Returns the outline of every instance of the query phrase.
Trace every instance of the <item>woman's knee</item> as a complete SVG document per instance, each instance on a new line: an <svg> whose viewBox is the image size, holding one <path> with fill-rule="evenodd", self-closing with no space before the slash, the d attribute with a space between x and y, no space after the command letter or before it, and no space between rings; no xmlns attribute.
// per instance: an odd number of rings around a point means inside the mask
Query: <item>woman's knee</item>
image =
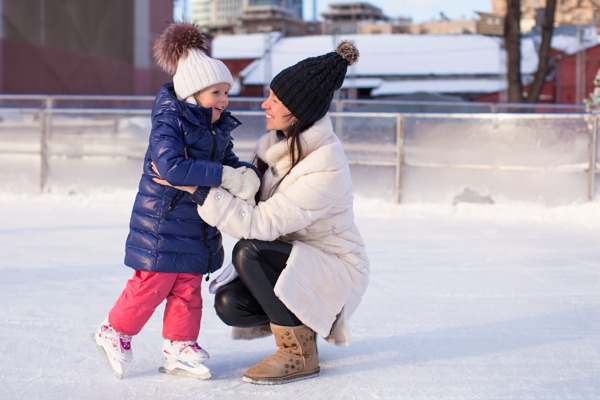
<svg viewBox="0 0 600 400"><path fill-rule="evenodd" d="M232 252L232 256L233 260L249 256L258 252L258 250L255 244L256 241L251 239L240 239L235 245Z"/></svg>
<svg viewBox="0 0 600 400"><path fill-rule="evenodd" d="M238 273L243 273L243 270L249 268L252 263L247 262L249 261L258 259L260 250L256 244L256 240L246 239L240 239L236 244L233 249L232 254L232 261Z"/></svg>
<svg viewBox="0 0 600 400"><path fill-rule="evenodd" d="M214 302L214 306L217 316L227 325L232 326L236 326L236 323L239 318L239 312L236 308L237 298L232 291L227 287L230 285L225 285L218 290L215 294Z"/></svg>
<svg viewBox="0 0 600 400"><path fill-rule="evenodd" d="M266 324L270 322L267 316L259 305L253 298L249 298L250 295L239 280L234 280L229 284L219 288L215 294L215 301L214 305L217 315L226 325L238 327L248 327Z"/></svg>

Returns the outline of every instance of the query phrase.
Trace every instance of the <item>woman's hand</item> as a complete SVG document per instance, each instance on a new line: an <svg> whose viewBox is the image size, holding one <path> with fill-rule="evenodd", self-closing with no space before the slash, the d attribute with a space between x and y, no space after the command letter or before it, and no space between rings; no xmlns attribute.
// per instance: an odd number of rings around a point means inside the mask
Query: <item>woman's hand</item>
<svg viewBox="0 0 600 400"><path fill-rule="evenodd" d="M191 194L192 194L196 191L198 187L196 186L174 186L170 184L170 183L163 179L155 178L153 178L153 181L161 185L168 186L175 188L179 190L187 192ZM159 177L160 175L156 168L154 163L153 162L151 163L153 171L154 171Z"/></svg>

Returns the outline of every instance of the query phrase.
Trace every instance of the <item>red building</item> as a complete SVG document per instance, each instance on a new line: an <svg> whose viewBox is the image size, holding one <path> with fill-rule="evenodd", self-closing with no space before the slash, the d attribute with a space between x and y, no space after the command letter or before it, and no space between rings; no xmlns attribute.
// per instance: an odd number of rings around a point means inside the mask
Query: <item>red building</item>
<svg viewBox="0 0 600 400"><path fill-rule="evenodd" d="M596 45L578 53L558 59L556 69L556 74L554 79L556 91L556 103L569 104L583 104L585 99L593 92L594 87L593 83L597 72L600 68L600 45Z"/></svg>
<svg viewBox="0 0 600 400"><path fill-rule="evenodd" d="M584 104L584 99L588 97L593 90L593 82L597 72L600 68L600 44L571 55L567 55L563 53L553 50L551 59L555 66L553 71L550 75L551 79L546 81L539 99L538 103L573 104ZM502 92L488 94L474 99L474 101L496 102L504 101ZM525 86L523 90L526 95L529 86Z"/></svg>
<svg viewBox="0 0 600 400"><path fill-rule="evenodd" d="M161 85L171 79L153 62L152 47L154 39L173 18L173 0L148 0L144 1L126 0L12 0L0 2L0 94L95 94L118 95L155 95Z"/></svg>

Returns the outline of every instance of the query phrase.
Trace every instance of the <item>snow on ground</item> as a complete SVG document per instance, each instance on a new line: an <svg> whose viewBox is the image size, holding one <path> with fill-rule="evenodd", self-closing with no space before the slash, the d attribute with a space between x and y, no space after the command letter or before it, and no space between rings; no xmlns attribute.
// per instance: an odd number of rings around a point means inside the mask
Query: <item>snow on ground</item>
<svg viewBox="0 0 600 400"><path fill-rule="evenodd" d="M204 315L199 343L212 354L208 364L214 377L205 381L160 374L162 309L158 310L133 343L134 359L121 382L113 376L99 356L89 336L106 315L133 271L122 265L133 191L82 195L0 195L0 350L4 358L0 366L0 399L277 399L294 397L300 399L600 399L600 203L591 203L551 208L537 205L512 204L492 205L392 204L357 198L355 212L373 264L369 289L351 322L353 343L347 347L336 347L320 340L321 377L281 386L256 386L240 381L245 370L275 351L272 337L253 341L231 341L230 331L214 314L212 295L204 291ZM225 243L229 251L236 240L226 236Z"/></svg>

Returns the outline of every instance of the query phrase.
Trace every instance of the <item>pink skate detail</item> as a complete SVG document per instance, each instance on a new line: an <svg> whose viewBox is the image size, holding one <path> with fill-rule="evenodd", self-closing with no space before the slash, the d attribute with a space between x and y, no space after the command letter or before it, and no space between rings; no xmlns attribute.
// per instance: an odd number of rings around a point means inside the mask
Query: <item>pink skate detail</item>
<svg viewBox="0 0 600 400"><path fill-rule="evenodd" d="M198 362L203 362L209 358L209 354L198 345L197 341L171 341L167 339L163 348L165 356L182 361L195 363Z"/></svg>
<svg viewBox="0 0 600 400"><path fill-rule="evenodd" d="M131 336L122 333L115 330L112 326L108 325L102 325L98 333L99 337L109 344L110 348L114 350L118 354L124 355L123 362L131 362Z"/></svg>

